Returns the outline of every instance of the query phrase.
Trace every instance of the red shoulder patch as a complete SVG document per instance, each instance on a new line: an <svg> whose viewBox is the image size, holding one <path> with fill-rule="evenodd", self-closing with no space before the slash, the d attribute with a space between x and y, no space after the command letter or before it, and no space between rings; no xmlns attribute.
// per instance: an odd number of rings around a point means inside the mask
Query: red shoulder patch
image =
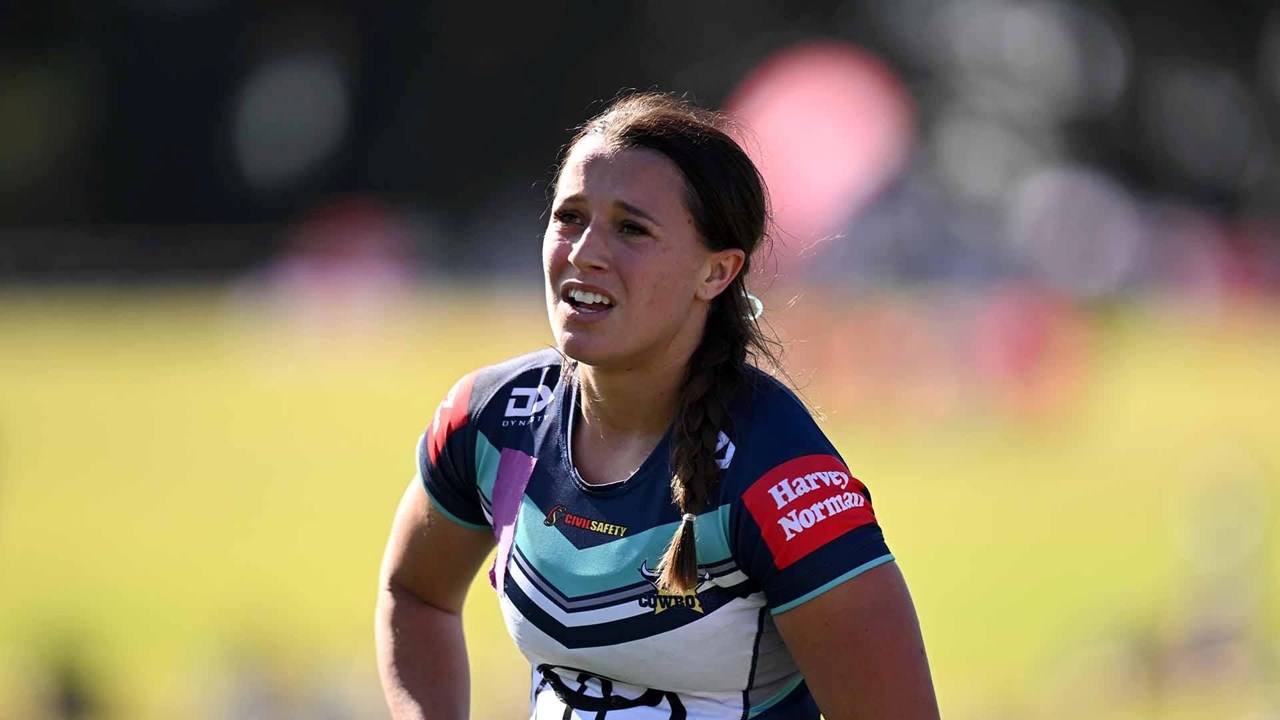
<svg viewBox="0 0 1280 720"><path fill-rule="evenodd" d="M435 466L447 439L453 432L465 425L468 419L468 411L471 392L475 377L475 372L466 375L455 384L438 407L427 432L427 446L429 463Z"/></svg>
<svg viewBox="0 0 1280 720"><path fill-rule="evenodd" d="M858 527L875 522L875 516L864 485L850 474L843 462L835 456L815 454L799 457L779 465L757 480L744 494L744 502L759 527L779 569L789 566L832 540Z"/></svg>

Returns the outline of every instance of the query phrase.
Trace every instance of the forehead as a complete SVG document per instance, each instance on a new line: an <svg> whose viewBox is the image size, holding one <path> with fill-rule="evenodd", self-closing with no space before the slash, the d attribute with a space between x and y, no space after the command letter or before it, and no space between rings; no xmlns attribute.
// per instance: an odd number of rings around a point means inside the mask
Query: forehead
<svg viewBox="0 0 1280 720"><path fill-rule="evenodd" d="M557 197L581 194L590 199L619 200L642 206L650 206L657 210L659 206L684 208L685 190L685 179L673 162L659 152L640 148L620 149L610 148L599 135L589 135L578 142L571 150L562 168L557 186Z"/></svg>

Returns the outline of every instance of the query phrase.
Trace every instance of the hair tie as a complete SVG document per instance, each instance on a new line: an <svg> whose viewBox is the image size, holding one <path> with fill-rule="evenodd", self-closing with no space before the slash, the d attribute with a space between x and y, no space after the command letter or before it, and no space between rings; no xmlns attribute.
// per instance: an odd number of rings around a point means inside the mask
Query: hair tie
<svg viewBox="0 0 1280 720"><path fill-rule="evenodd" d="M748 315L748 319L755 321L764 314L764 306L761 300L756 296L748 291L744 291L746 298L751 306L751 313Z"/></svg>
<svg viewBox="0 0 1280 720"><path fill-rule="evenodd" d="M691 522L689 523L695 522L696 518L695 514L689 513L684 513L682 517L682 522Z"/></svg>

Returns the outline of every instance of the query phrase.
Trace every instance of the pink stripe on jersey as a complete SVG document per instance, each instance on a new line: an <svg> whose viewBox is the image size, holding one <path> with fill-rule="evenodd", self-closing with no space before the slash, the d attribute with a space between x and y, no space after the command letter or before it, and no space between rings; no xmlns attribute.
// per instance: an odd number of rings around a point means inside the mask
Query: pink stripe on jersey
<svg viewBox="0 0 1280 720"><path fill-rule="evenodd" d="M503 590L507 565L514 538L514 532L520 504L537 459L521 451L507 448L502 450L494 486L492 506L493 528L498 544L494 565L489 574L491 583L501 596Z"/></svg>

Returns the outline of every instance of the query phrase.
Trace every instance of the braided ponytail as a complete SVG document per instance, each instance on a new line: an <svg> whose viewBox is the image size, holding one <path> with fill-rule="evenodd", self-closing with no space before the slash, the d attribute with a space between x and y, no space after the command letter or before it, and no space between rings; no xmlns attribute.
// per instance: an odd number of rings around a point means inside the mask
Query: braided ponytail
<svg viewBox="0 0 1280 720"><path fill-rule="evenodd" d="M694 518L710 504L721 470L715 458L720 434L729 430L730 406L748 382L748 361L751 356L777 368L777 342L763 333L744 285L755 249L766 240L767 200L763 181L754 163L726 131L726 118L666 94L640 93L621 98L583 126L566 148L565 155L586 135L599 135L614 149L641 148L661 153L675 164L685 179L685 202L702 241L710 250L741 249L745 255L744 265L724 290L711 301L701 341L689 359L678 400L673 432L671 493L682 520L661 561L659 585L670 592L693 593L698 583Z"/></svg>
<svg viewBox="0 0 1280 720"><path fill-rule="evenodd" d="M711 312L703 339L691 358L679 398L673 436L671 493L674 503L682 514L682 520L659 565L661 586L672 591L691 592L698 584L694 517L705 509L718 480L719 467L716 457L719 435L728 428L729 410L733 397L745 383L747 344L738 331L738 324L713 316L726 314ZM716 309L727 308L730 303L719 302Z"/></svg>

